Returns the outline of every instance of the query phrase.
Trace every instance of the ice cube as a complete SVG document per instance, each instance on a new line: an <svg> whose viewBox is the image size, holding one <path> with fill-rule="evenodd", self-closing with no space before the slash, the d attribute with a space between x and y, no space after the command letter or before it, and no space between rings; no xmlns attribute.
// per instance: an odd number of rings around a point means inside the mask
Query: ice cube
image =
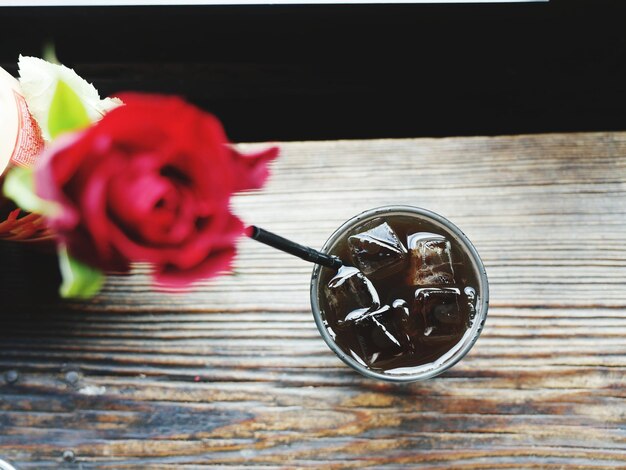
<svg viewBox="0 0 626 470"><path fill-rule="evenodd" d="M378 362L388 360L411 351L411 344L410 339L403 329L402 318L405 313L402 308L386 305L381 308L360 317L353 321L353 328L361 349L363 360L369 365L373 365Z"/></svg>
<svg viewBox="0 0 626 470"><path fill-rule="evenodd" d="M412 322L411 321L412 319L409 304L403 299L395 299L391 304L391 312L393 316L394 321L401 331L401 332L407 336L407 341L408 339L410 343L410 330Z"/></svg>
<svg viewBox="0 0 626 470"><path fill-rule="evenodd" d="M459 305L460 290L456 288L422 288L416 290L413 310L415 314L420 315L423 319L425 327L423 333L424 337L429 338L456 335L464 331L464 322Z"/></svg>
<svg viewBox="0 0 626 470"><path fill-rule="evenodd" d="M420 312L416 312L404 299L396 299L391 304L397 314L396 313L396 318L398 318L403 332L406 333L409 338L417 338L423 335L424 327L424 323ZM414 294L412 291L411 296Z"/></svg>
<svg viewBox="0 0 626 470"><path fill-rule="evenodd" d="M403 266L406 260L407 251L392 228L385 222L380 219L375 219L364 226L365 231L349 237L348 242L354 264L366 275L376 278L392 274L400 270Z"/></svg>
<svg viewBox="0 0 626 470"><path fill-rule="evenodd" d="M454 273L452 265L451 252L451 244L445 237L433 233L423 232L418 232L408 237L408 248L410 263L409 273L406 281L411 285L418 286L424 286L448 284L454 284Z"/></svg>
<svg viewBox="0 0 626 470"><path fill-rule="evenodd" d="M331 279L326 287L326 293L328 304L338 322L339 323L352 320L368 312L376 310L380 307L380 302L378 294L375 288L369 279L360 271L356 268L348 266L342 266L338 271L336 275Z"/></svg>

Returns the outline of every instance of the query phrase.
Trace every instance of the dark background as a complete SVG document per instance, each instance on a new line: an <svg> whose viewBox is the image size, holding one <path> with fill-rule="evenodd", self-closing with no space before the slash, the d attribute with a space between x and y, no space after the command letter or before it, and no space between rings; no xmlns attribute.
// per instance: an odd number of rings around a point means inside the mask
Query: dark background
<svg viewBox="0 0 626 470"><path fill-rule="evenodd" d="M59 59L93 82L104 95L127 89L179 93L223 119L229 136L236 141L479 135L626 129L626 3L622 0L554 0L550 3L461 5L361 5L313 6L0 8L0 65L15 74L18 53L41 56L42 44L49 38L55 42Z"/></svg>

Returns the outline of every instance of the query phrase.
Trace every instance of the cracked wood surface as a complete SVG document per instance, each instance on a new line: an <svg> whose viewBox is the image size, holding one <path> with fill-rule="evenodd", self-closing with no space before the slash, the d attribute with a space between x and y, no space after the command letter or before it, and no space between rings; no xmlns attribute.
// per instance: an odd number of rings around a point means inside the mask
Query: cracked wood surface
<svg viewBox="0 0 626 470"><path fill-rule="evenodd" d="M139 266L132 276L110 278L102 294L88 302L59 302L54 295L58 279L53 258L20 246L1 244L0 293L0 456L23 468L153 468L219 466L312 467L399 466L433 468L626 468L626 132L493 137L285 143L266 190L239 195L233 205L246 221L318 248L339 224L362 210L387 204L413 204L439 212L462 228L481 253L490 279L491 301L485 331L467 358L438 378L409 385L385 384L362 378L339 361L320 338L310 313L308 293L311 265L249 240L242 241L234 275L203 284L183 296L151 292L146 267Z"/></svg>

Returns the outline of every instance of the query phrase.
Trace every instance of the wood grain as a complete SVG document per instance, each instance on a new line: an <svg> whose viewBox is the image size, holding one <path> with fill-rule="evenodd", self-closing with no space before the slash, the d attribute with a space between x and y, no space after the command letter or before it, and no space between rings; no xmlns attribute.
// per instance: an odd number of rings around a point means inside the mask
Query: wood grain
<svg viewBox="0 0 626 470"><path fill-rule="evenodd" d="M477 247L487 267L491 288L491 308L484 333L466 359L437 379L409 385L392 385L365 379L343 365L322 342L310 314L308 292L311 266L248 240L242 241L235 275L208 282L181 296L151 292L148 270L140 265L132 276L111 278L100 296L89 302L59 302L53 294L58 281L54 258L7 244L0 246L1 259L0 398L0 458L11 459L19 468L154 468L219 466L310 467L344 468L366 466L445 468L626 468L626 132L503 137L286 143L266 190L239 195L233 205L245 220L318 248L341 222L365 209L386 204L412 204L439 212L461 227Z"/></svg>

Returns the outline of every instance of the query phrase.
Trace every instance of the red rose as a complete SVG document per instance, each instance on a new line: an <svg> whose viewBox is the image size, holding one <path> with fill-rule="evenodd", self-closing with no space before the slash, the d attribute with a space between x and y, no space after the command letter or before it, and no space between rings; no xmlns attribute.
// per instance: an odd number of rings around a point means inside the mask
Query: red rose
<svg viewBox="0 0 626 470"><path fill-rule="evenodd" d="M217 119L178 98L156 95L129 94L120 97L126 104L111 111L99 122L86 130L61 139L42 158L35 172L35 186L39 197L59 203L62 211L49 217L49 223L73 257L104 270L127 271L131 262L148 262L153 264L156 283L168 286L184 286L196 280L210 277L229 268L235 253L235 241L243 232L243 223L230 212L229 202L232 192L261 187L268 175L267 162L277 156L278 148L272 148L254 155L241 155L230 147L221 125Z"/></svg>

